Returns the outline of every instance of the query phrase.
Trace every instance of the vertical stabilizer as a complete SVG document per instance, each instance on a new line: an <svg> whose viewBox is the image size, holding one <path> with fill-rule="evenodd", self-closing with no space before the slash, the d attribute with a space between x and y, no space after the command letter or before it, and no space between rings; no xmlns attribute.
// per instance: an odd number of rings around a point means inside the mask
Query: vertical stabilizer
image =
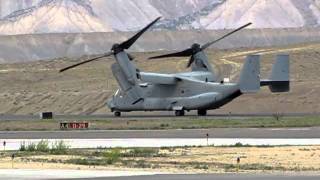
<svg viewBox="0 0 320 180"><path fill-rule="evenodd" d="M240 91L243 93L252 93L256 92L260 90L260 56L258 55L248 55L247 58L240 75L239 83Z"/></svg>
<svg viewBox="0 0 320 180"><path fill-rule="evenodd" d="M274 65L273 64L272 72L270 78L270 80L275 81L289 81L289 55L277 55L276 61Z"/></svg>
<svg viewBox="0 0 320 180"><path fill-rule="evenodd" d="M289 55L277 55L276 60L272 68L272 72L269 79L261 81L261 86L269 86L271 92L287 92L290 90L290 86L289 67Z"/></svg>

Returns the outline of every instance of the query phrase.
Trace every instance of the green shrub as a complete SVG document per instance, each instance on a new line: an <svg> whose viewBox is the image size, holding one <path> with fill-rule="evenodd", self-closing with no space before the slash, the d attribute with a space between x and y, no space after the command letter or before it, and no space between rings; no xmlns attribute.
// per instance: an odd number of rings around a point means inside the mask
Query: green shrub
<svg viewBox="0 0 320 180"><path fill-rule="evenodd" d="M135 148L130 150L128 150L130 151L124 154L123 155L123 156L128 157L154 157L159 155L159 151L158 149L148 148Z"/></svg>
<svg viewBox="0 0 320 180"><path fill-rule="evenodd" d="M166 123L167 124L162 124L164 123L160 124L160 127L163 128L168 128L170 125Z"/></svg>
<svg viewBox="0 0 320 180"><path fill-rule="evenodd" d="M138 162L137 160L135 167L138 168L151 168L152 166L144 161L145 160L139 160Z"/></svg>
<svg viewBox="0 0 320 180"><path fill-rule="evenodd" d="M197 166L196 164L194 168L197 169L202 169L206 170L209 169L209 166L205 164L201 165L203 164L197 164Z"/></svg>
<svg viewBox="0 0 320 180"><path fill-rule="evenodd" d="M88 166L96 165L100 165L102 164L101 161L97 160L89 159L82 158L79 158L75 159L71 159L64 161L67 163L82 165L90 165Z"/></svg>
<svg viewBox="0 0 320 180"><path fill-rule="evenodd" d="M64 163L71 164L87 165L92 166L104 166L112 164L116 162L115 160L112 160L112 158L103 159L95 158L77 158L75 159L69 159L64 161Z"/></svg>
<svg viewBox="0 0 320 180"><path fill-rule="evenodd" d="M41 140L36 146L36 151L39 152L49 152L50 151L49 142L48 140Z"/></svg>
<svg viewBox="0 0 320 180"><path fill-rule="evenodd" d="M26 147L25 142L23 142L20 144L19 151L26 151Z"/></svg>
<svg viewBox="0 0 320 180"><path fill-rule="evenodd" d="M113 164L119 160L120 158L120 156L121 154L119 149L113 149L109 150L106 150L103 154L104 157L106 158L107 164Z"/></svg>
<svg viewBox="0 0 320 180"><path fill-rule="evenodd" d="M239 142L235 144L235 147L243 147L243 144Z"/></svg>
<svg viewBox="0 0 320 180"><path fill-rule="evenodd" d="M38 152L48 152L54 154L64 154L68 151L70 147L62 141L58 141L52 144L51 149L48 140L41 140L41 141L36 144L37 143L30 143L26 145L26 143L24 142L21 143L19 149L21 151Z"/></svg>
<svg viewBox="0 0 320 180"><path fill-rule="evenodd" d="M63 154L67 153L68 149L69 151L70 146L65 143L65 142L61 140L62 141L58 141L53 144L52 145L52 149L51 147L50 153L55 154Z"/></svg>
<svg viewBox="0 0 320 180"><path fill-rule="evenodd" d="M26 151L32 152L36 151L36 144L34 143L29 143L26 147Z"/></svg>

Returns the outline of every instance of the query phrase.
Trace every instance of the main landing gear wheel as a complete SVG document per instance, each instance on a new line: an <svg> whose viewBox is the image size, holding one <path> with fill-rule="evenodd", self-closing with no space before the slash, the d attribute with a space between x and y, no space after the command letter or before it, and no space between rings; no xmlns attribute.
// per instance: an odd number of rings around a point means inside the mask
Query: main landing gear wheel
<svg viewBox="0 0 320 180"><path fill-rule="evenodd" d="M114 111L114 116L119 117L121 116L121 112L116 111L115 113Z"/></svg>
<svg viewBox="0 0 320 180"><path fill-rule="evenodd" d="M207 114L207 110L198 110L198 115L201 116L206 116Z"/></svg>
<svg viewBox="0 0 320 180"><path fill-rule="evenodd" d="M183 110L176 110L175 113L176 116L184 116L185 115L185 111Z"/></svg>

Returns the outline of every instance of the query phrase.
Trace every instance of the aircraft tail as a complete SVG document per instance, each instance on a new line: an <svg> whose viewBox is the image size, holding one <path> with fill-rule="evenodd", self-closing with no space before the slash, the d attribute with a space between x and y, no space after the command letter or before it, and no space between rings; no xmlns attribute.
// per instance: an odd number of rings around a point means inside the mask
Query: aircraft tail
<svg viewBox="0 0 320 180"><path fill-rule="evenodd" d="M286 92L290 91L290 87L289 68L289 55L277 55L276 61L273 66L272 68L272 72L270 78L265 80L261 80L260 85L263 86L269 86L270 91L273 92Z"/></svg>
<svg viewBox="0 0 320 180"><path fill-rule="evenodd" d="M254 93L260 90L260 56L258 55L248 55L247 58L242 70L239 81L239 86L241 93Z"/></svg>

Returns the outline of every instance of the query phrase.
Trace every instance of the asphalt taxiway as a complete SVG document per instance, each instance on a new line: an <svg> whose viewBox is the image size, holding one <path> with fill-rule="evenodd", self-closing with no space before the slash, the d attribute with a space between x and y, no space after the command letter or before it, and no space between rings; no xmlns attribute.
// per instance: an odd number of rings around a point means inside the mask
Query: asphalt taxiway
<svg viewBox="0 0 320 180"><path fill-rule="evenodd" d="M208 134L209 138L258 138L283 139L287 138L300 139L305 139L320 138L320 127L311 127L309 128L227 128L205 129L188 129L166 130L95 130L73 131L0 131L0 138L3 139L117 139L115 138L122 139L147 138L193 138L206 138Z"/></svg>

